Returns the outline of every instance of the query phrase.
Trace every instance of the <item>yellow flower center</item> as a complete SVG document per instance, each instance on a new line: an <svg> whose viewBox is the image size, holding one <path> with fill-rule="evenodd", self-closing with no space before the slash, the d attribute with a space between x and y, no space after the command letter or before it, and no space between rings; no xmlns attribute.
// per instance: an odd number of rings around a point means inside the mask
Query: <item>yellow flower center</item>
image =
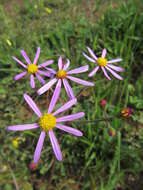
<svg viewBox="0 0 143 190"><path fill-rule="evenodd" d="M40 121L39 124L40 122L40 127L45 131L51 130L55 127L56 123L56 117L52 116L54 115L52 114L44 113L46 114L42 114L44 115L40 117Z"/></svg>
<svg viewBox="0 0 143 190"><path fill-rule="evenodd" d="M107 59L101 57L97 59L97 62L98 66L103 66L104 68L107 64Z"/></svg>
<svg viewBox="0 0 143 190"><path fill-rule="evenodd" d="M33 74L35 74L37 72L38 68L39 67L35 64L29 64L27 68L28 72L28 73Z"/></svg>
<svg viewBox="0 0 143 190"><path fill-rule="evenodd" d="M66 78L67 74L66 71L62 70L59 70L56 75L59 79L63 79Z"/></svg>

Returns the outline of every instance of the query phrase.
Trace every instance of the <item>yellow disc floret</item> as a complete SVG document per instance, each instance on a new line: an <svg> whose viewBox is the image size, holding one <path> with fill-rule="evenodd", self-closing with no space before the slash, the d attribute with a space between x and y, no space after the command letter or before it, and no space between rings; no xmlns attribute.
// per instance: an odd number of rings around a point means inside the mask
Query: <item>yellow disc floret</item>
<svg viewBox="0 0 143 190"><path fill-rule="evenodd" d="M52 114L44 113L46 114L42 114L44 115L40 117L40 123L39 121L40 126L44 131L48 131L53 129L55 127L56 123L56 117L52 116L54 115Z"/></svg>
<svg viewBox="0 0 143 190"><path fill-rule="evenodd" d="M28 73L33 74L35 74L37 72L38 68L39 67L35 64L29 64L27 68L28 72Z"/></svg>
<svg viewBox="0 0 143 190"><path fill-rule="evenodd" d="M107 59L101 57L97 59L97 62L98 66L103 66L104 68L107 64Z"/></svg>
<svg viewBox="0 0 143 190"><path fill-rule="evenodd" d="M67 74L65 70L59 70L56 75L59 79L63 79L66 78Z"/></svg>

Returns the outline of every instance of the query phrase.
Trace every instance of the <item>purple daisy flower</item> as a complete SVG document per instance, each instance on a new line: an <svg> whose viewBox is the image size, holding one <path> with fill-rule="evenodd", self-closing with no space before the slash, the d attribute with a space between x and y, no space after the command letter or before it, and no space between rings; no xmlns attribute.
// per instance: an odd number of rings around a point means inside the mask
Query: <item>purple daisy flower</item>
<svg viewBox="0 0 143 190"><path fill-rule="evenodd" d="M68 95L70 99L75 98L74 92L73 91L68 81L68 79L82 85L87 86L94 86L94 83L83 80L76 77L70 76L73 74L77 74L82 73L88 71L88 65L84 66L68 71L69 66L70 64L70 62L67 58L67 63L65 64L63 64L62 57L59 57L58 63L58 67L59 69L60 70L56 71L52 69L46 69L48 70L52 73L55 74L55 78L52 79L46 84L37 91L38 95L40 95L47 91L48 90L57 82L56 88L54 92L55 96L57 93L57 91L58 89L60 93L61 85L62 81L63 83L63 84Z"/></svg>
<svg viewBox="0 0 143 190"><path fill-rule="evenodd" d="M39 118L39 122L38 123L19 125L10 126L9 125L8 130L13 131L20 131L32 129L41 128L42 130L36 147L34 155L34 163L37 163L40 157L46 133L48 133L56 158L60 161L62 160L62 154L57 140L53 131L54 128L57 128L76 136L81 136L83 135L82 132L78 130L62 124L62 122L72 121L83 117L84 116L84 112L79 112L74 114L63 116L57 117L57 115L65 111L71 107L76 104L77 100L75 99L70 100L61 107L54 112L53 111L54 107L56 103L57 99L51 100L48 110L48 112L43 114L41 112L35 103L28 94L24 94L24 98L30 107L35 113Z"/></svg>
<svg viewBox="0 0 143 190"><path fill-rule="evenodd" d="M12 58L23 67L26 71L23 72L19 74L14 77L14 80L18 80L22 78L27 74L29 73L30 75L30 82L31 88L35 88L35 83L34 79L35 75L36 77L41 83L41 84L45 84L45 80L39 75L43 75L47 77L51 77L51 73L46 71L40 70L40 69L44 68L49 65L53 63L54 62L53 60L49 60L43 63L38 65L36 64L39 58L40 52L40 47L38 47L37 50L33 63L31 61L24 50L21 50L21 53L27 63L27 65L26 65L18 59L17 58L13 56Z"/></svg>
<svg viewBox="0 0 143 190"><path fill-rule="evenodd" d="M120 58L114 59L109 61L105 58L107 51L106 49L103 49L101 57L97 58L97 57L93 51L94 50L91 50L88 46L87 48L88 50L91 56L92 57L90 57L83 52L84 57L88 59L91 63L92 62L96 64L96 67L92 70L94 71L90 72L88 76L90 77L94 76L101 66L101 68L105 76L108 80L112 80L111 79L107 73L106 70L107 70L116 78L120 80L123 80L123 78L118 74L115 72L122 72L125 70L122 68L114 65L111 63L114 63L122 61L122 59Z"/></svg>

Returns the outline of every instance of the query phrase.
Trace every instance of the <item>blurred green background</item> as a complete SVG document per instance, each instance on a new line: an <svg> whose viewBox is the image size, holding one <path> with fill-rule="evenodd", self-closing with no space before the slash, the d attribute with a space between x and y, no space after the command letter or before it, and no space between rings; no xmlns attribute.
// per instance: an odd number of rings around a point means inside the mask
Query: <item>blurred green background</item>
<svg viewBox="0 0 143 190"><path fill-rule="evenodd" d="M115 1L106 0L0 0L0 130L0 190L76 190L143 190L143 126L143 0L113 0ZM45 141L40 161L35 171L30 170L29 165L32 160L35 147L38 140L39 131L11 132L7 132L7 126L16 124L31 123L36 121L36 117L23 100L23 93L28 92L33 98L39 106L41 110L46 110L48 106L52 93L50 91L38 98L35 91L41 86L37 81L36 90L31 90L29 83L29 77L15 82L12 77L24 70L11 58L15 56L24 61L19 50L24 49L33 60L37 46L41 46L40 63L48 59L55 59L53 68L57 68L57 59L60 54L64 58L69 58L71 62L71 69L82 65L89 64L90 72L94 65L90 63L82 56L82 52L86 50L87 45L91 47L99 57L103 48L107 48L108 53L106 58L110 59L120 57L124 60L117 65L125 68L125 72L121 74L124 78L123 82L114 79L108 82L104 77L102 72L98 73L91 80L95 82L95 87L83 90L83 86L71 84L75 93L78 97L78 103L71 112L84 111L86 120L98 120L94 122L72 122L71 126L75 127L83 131L84 135L82 138L77 138L57 130L56 135L59 141L63 156L63 162L59 163L54 157L48 136ZM126 119L120 117L120 110L127 106L133 108L133 113L131 117ZM100 107L100 100L104 98L107 102L106 110ZM81 78L88 79L88 73L79 75ZM99 118L112 117L109 121L106 120L98 121ZM110 135L109 130L114 130L115 136ZM61 97L65 99L65 93L63 89ZM58 107L61 104L59 100Z"/></svg>

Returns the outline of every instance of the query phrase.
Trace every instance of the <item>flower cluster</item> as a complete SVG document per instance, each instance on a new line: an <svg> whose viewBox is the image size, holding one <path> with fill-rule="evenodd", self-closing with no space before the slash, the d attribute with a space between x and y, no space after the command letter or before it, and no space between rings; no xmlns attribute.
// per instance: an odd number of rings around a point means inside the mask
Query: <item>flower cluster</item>
<svg viewBox="0 0 143 190"><path fill-rule="evenodd" d="M24 93L24 98L28 105L34 112L38 117L38 122L34 123L28 124L13 125L8 127L8 131L21 131L33 129L37 129L41 131L39 139L35 150L33 162L35 164L37 164L41 153L44 141L46 134L50 135L49 136L52 147L57 160L62 161L62 155L58 141L54 133L55 129L59 129L63 131L79 137L83 135L81 131L77 129L67 126L66 122L73 121L83 117L85 115L84 112L80 112L68 115L61 115L70 108L77 103L77 100L73 90L69 82L73 81L78 84L85 86L94 86L94 83L76 77L71 75L80 74L88 71L88 65L82 66L78 68L73 69L69 69L70 67L70 61L67 59L65 63L60 55L58 62L58 68L57 70L47 67L52 64L53 64L54 60L48 60L41 64L37 64L39 58L40 52L40 48L38 47L33 63L29 58L24 50L20 51L25 60L27 64L26 65L21 61L15 57L12 58L23 67L25 71L15 76L13 80L18 80L29 74L30 76L30 82L31 88L35 88L35 84L34 77L35 77L40 81L43 86L39 89L36 94L41 95L47 91L56 83L56 86L51 99L47 112L42 113L32 98L26 93ZM88 60L96 64L95 68L88 76L90 77L96 74L96 73L100 67L104 73L107 79L111 80L106 71L107 69L114 76L118 79L122 81L122 77L118 75L115 71L120 72L124 70L120 67L116 66L111 63L113 63L121 61L121 59L114 59L109 61L105 58L106 54L106 49L103 50L101 57L97 58L93 51L88 47L88 51L92 57L90 57L84 53L83 54ZM62 83L64 87L68 97L69 101L65 103L59 108L55 112L54 110L55 106L59 99L61 91ZM43 75L51 80L46 83L44 79L40 76ZM101 106L105 106L106 102L101 101Z"/></svg>

